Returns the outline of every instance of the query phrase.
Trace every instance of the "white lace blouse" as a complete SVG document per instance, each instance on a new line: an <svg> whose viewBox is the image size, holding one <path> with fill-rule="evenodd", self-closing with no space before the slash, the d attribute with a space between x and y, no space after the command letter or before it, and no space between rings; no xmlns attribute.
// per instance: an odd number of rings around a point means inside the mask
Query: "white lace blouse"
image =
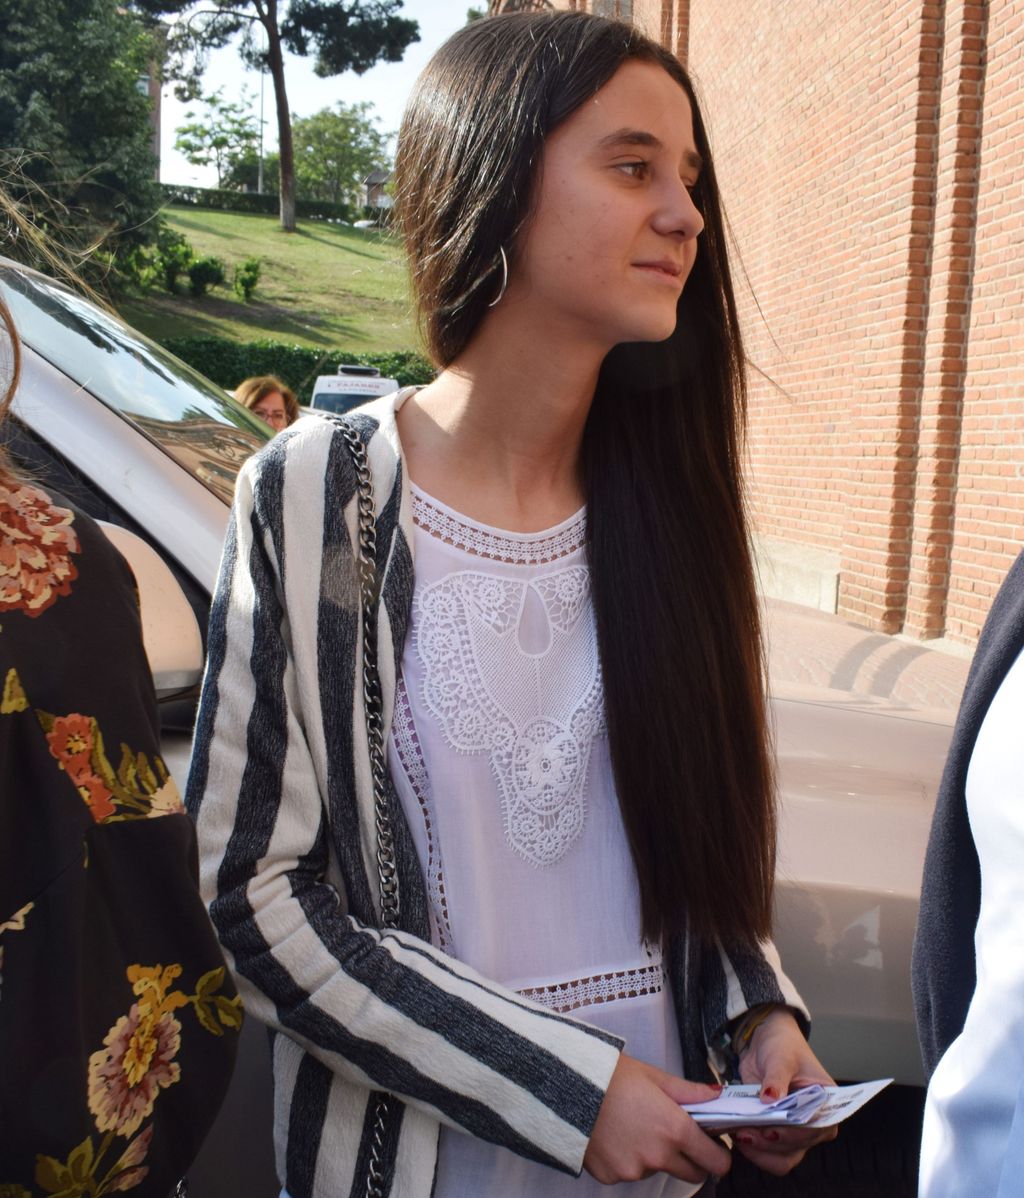
<svg viewBox="0 0 1024 1198"><path fill-rule="evenodd" d="M602 681L584 548L585 512L542 534L514 534L476 524L413 487L416 581L410 633L405 644L388 758L427 880L434 942L445 951L531 999L621 1035L631 1055L681 1075L681 1052L672 1001L658 951L642 942L635 875L617 805L604 722ZM577 1180L455 1131L442 1128L435 1198L479 1198L479 1194L585 1198L608 1192L585 1173ZM700 1188L661 1175L616 1189L630 1198L684 1198Z"/></svg>

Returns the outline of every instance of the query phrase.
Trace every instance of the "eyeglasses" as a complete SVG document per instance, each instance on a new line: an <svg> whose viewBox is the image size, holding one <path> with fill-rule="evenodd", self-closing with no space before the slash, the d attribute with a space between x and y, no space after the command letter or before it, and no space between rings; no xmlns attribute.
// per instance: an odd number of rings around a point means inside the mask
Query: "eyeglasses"
<svg viewBox="0 0 1024 1198"><path fill-rule="evenodd" d="M253 413L266 423L276 428L283 428L287 423L287 414L284 410L265 411L255 408Z"/></svg>

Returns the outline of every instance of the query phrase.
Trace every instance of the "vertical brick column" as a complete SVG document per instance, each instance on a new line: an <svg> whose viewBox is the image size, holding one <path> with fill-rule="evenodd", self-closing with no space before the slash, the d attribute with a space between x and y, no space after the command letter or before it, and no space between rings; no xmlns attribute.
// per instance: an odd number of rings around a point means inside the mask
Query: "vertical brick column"
<svg viewBox="0 0 1024 1198"><path fill-rule="evenodd" d="M674 0L633 0L632 11L632 22L642 33L656 41L666 44L662 41L664 25L663 16L666 8L671 9ZM561 7L559 0L555 0L556 7Z"/></svg>
<svg viewBox="0 0 1024 1198"><path fill-rule="evenodd" d="M984 111L980 140L977 215L968 328L967 370L964 385L951 570L944 631L949 638L969 642L976 638L997 590L1024 541L1024 146L1020 122L1024 107L1024 0L989 0L984 41ZM971 31L965 29L964 51L981 50Z"/></svg>
<svg viewBox="0 0 1024 1198"><path fill-rule="evenodd" d="M690 8L690 0L674 0L674 40L672 44L673 52L685 68L688 64L689 52Z"/></svg>
<svg viewBox="0 0 1024 1198"><path fill-rule="evenodd" d="M902 210L891 230L905 246L902 277L890 278L877 297L899 321L883 318L888 327L885 342L873 340L865 347L869 353L878 349L880 362L898 350L898 367L888 386L870 389L859 398L850 425L853 454L849 476L848 515L844 526L838 611L848 618L886 632L898 632L903 626L909 581L918 440L924 372L938 146L938 117L942 59L942 0L923 0L916 14L901 24L896 46L916 57L915 93L904 94L903 103L912 113L912 122L896 140L910 157L910 171L903 194L877 196L879 208L887 201Z"/></svg>
<svg viewBox="0 0 1024 1198"><path fill-rule="evenodd" d="M939 137L939 151L925 373L918 442L918 459L912 534L911 564L904 631L916 637L929 638L943 635L952 557L953 531L965 384L968 362L970 303L973 281L984 86L985 48L988 3L984 0L957 0L946 5Z"/></svg>

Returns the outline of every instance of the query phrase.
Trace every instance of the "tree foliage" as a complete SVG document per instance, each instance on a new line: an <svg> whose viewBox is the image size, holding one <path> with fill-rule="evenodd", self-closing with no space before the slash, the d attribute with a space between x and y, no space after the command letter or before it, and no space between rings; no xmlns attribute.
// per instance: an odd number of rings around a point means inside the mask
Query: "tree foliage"
<svg viewBox="0 0 1024 1198"><path fill-rule="evenodd" d="M186 112L186 124L177 127L175 147L193 165L203 167L213 165L217 174L217 188L225 187L229 178L237 165L258 156L260 140L259 121L253 113L253 98L244 87L239 102L224 99L222 88L202 99L206 111L199 113L191 109Z"/></svg>
<svg viewBox="0 0 1024 1198"><path fill-rule="evenodd" d="M306 198L353 204L359 201L361 187L372 172L389 169L388 138L378 127L372 104L366 102L350 105L339 102L334 109L326 108L308 117L293 119L297 196Z"/></svg>
<svg viewBox="0 0 1024 1198"><path fill-rule="evenodd" d="M273 81L278 129L280 172L281 223L287 231L295 228L295 178L291 115L288 103L283 51L314 57L315 73L325 78L351 70L361 74L379 61L400 62L407 46L418 38L418 23L401 16L402 0L290 0L286 7L277 0L207 0L194 12L194 0L133 0L134 8L152 18L172 18L167 40L167 73L179 81L179 95L186 99L196 97L206 54L241 34L241 56L250 67L268 70ZM265 34L265 47L259 33Z"/></svg>
<svg viewBox="0 0 1024 1198"><path fill-rule="evenodd" d="M23 213L65 253L83 253L102 241L108 262L124 258L156 232L152 220L162 201L155 173L149 98L140 86L159 55L152 34L117 0L4 0L0 7L0 178ZM31 242L23 237L19 244L3 246L4 253L31 251Z"/></svg>
<svg viewBox="0 0 1024 1198"><path fill-rule="evenodd" d="M259 185L259 156L257 150L248 150L242 154L232 158L229 163L224 177L222 186L227 189L241 191L261 191L268 194L278 194L280 165L278 153L272 151L263 155L263 174L262 189Z"/></svg>

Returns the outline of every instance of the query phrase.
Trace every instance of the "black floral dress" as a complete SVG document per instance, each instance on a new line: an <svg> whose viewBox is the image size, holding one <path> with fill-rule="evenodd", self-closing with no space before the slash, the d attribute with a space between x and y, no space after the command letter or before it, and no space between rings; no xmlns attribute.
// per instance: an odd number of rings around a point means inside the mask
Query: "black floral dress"
<svg viewBox="0 0 1024 1198"><path fill-rule="evenodd" d="M227 1089L241 1022L240 1006L197 891L194 831L161 758L153 684L142 644L136 589L128 565L92 520L33 485L0 478L0 1198L76 1197L119 1193L166 1198L195 1156Z"/></svg>

